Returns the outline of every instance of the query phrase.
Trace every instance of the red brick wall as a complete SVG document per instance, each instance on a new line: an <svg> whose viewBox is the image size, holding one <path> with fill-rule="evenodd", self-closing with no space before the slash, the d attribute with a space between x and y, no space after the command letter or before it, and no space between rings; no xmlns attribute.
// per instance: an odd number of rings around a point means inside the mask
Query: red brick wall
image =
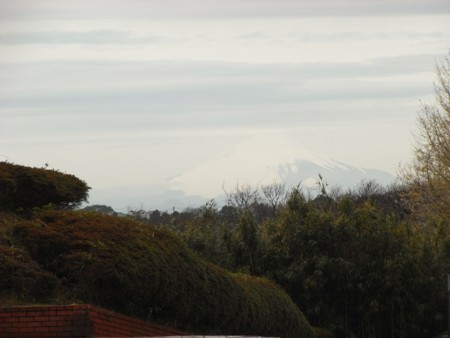
<svg viewBox="0 0 450 338"><path fill-rule="evenodd" d="M150 324L146 322L133 318L102 309L91 307L91 319L93 326L93 337L109 337L107 336L122 337L148 336L152 337L163 336L186 335L188 333L154 324Z"/></svg>
<svg viewBox="0 0 450 338"><path fill-rule="evenodd" d="M115 313L107 310L84 304L80 305L55 306L51 305L47 306L26 306L7 308L0 308L0 338L20 338L53 337L65 338L110 337L161 336L182 335L186 333L154 324L150 324L140 320Z"/></svg>

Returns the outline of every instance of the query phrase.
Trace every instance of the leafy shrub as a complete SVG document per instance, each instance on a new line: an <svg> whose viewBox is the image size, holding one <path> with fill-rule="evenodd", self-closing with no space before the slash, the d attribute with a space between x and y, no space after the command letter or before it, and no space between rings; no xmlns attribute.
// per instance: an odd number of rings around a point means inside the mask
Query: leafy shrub
<svg viewBox="0 0 450 338"><path fill-rule="evenodd" d="M181 328L194 333L211 334L217 333L228 334L275 335L283 337L312 337L312 329L302 314L282 289L265 279L230 273L219 267L203 261L186 248L184 244L168 232L141 224L131 220L95 213L67 211L41 211L34 220L19 222L13 230L14 239L26 248L34 261L51 274L56 275L67 290L71 290L74 298L97 304L131 315Z"/></svg>
<svg viewBox="0 0 450 338"><path fill-rule="evenodd" d="M20 208L28 209L36 207L41 207L50 204L60 207L73 207L82 202L87 200L89 188L85 182L72 175L64 174L54 170L49 170L41 168L33 168L4 162L0 162L0 209L7 210L14 210Z"/></svg>
<svg viewBox="0 0 450 338"><path fill-rule="evenodd" d="M18 248L9 247L4 245L0 245L0 289L2 293L9 293L20 299L25 299L39 302L51 298L58 284L58 279L50 273L40 268L40 266L33 261L25 250Z"/></svg>
<svg viewBox="0 0 450 338"><path fill-rule="evenodd" d="M11 236L11 232L15 224L22 219L12 213L0 212L0 304L4 303L5 296L15 300L20 303L23 301L43 301L52 298L59 284L58 280L54 275L43 269L35 262L31 258L26 249L16 246Z"/></svg>

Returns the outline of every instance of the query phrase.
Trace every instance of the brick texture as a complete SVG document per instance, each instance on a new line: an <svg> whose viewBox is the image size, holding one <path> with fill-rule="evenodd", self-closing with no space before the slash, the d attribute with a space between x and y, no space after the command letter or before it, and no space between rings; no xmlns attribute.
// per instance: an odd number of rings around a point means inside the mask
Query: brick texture
<svg viewBox="0 0 450 338"><path fill-rule="evenodd" d="M186 333L177 330L146 322L87 304L73 305L25 306L6 308L0 308L0 338L28 338L47 337L70 338L119 337L154 337L177 336L187 335Z"/></svg>

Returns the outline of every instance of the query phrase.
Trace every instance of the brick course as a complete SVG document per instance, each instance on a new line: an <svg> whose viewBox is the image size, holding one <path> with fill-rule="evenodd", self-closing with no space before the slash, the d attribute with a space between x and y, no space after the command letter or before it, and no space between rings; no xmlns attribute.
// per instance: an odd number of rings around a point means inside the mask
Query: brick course
<svg viewBox="0 0 450 338"><path fill-rule="evenodd" d="M25 306L6 308L0 308L0 338L31 338L46 337L69 338L120 337L128 337L145 336L150 337L181 336L187 334L177 330L146 322L87 304L80 305L60 305L38 306Z"/></svg>

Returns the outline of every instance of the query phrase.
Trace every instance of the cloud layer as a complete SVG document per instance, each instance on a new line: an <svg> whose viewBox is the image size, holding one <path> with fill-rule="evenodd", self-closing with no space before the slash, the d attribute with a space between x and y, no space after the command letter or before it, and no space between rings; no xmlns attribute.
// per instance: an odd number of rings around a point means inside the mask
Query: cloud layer
<svg viewBox="0 0 450 338"><path fill-rule="evenodd" d="M118 19L129 18L147 20L174 18L180 19L185 18L205 19L253 17L277 17L296 16L300 17L343 16L387 16L437 14L449 11L448 1L444 0L389 0L342 0L338 1L326 0L310 1L302 0L298 1L284 0L249 0L241 1L233 0L229 1L211 0L206 3L201 0L190 0L188 4L182 0L157 0L150 3L145 0L135 0L131 2L120 0L95 0L71 2L63 2L56 0L42 0L38 2L29 0L17 0L13 2L6 0L1 0L0 5L1 19L15 19L20 18L31 20L66 20L83 18L88 19Z"/></svg>

